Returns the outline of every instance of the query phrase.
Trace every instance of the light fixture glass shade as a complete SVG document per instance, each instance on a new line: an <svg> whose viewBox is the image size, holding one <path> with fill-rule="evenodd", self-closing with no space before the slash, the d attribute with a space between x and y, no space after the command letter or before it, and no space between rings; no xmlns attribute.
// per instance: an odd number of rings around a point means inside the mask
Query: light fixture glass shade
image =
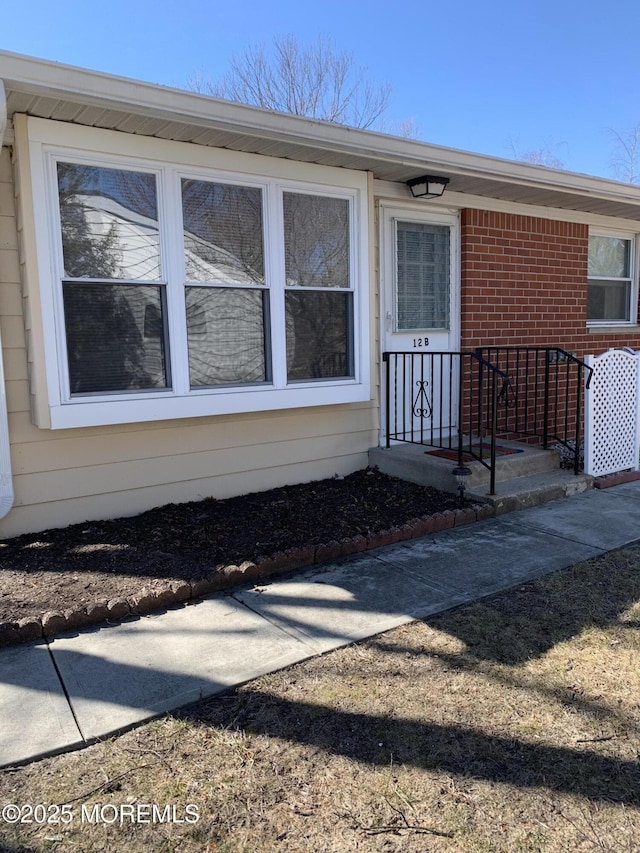
<svg viewBox="0 0 640 853"><path fill-rule="evenodd" d="M464 488L466 483L466 478L470 476L472 472L468 467L464 466L457 466L453 469L452 474L456 479L458 486Z"/></svg>
<svg viewBox="0 0 640 853"><path fill-rule="evenodd" d="M456 479L460 507L464 506L465 495L467 478L472 474L471 469L459 463L451 472Z"/></svg>
<svg viewBox="0 0 640 853"><path fill-rule="evenodd" d="M413 196L417 198L432 198L442 196L450 178L426 175L424 176L407 181L407 185L410 189Z"/></svg>

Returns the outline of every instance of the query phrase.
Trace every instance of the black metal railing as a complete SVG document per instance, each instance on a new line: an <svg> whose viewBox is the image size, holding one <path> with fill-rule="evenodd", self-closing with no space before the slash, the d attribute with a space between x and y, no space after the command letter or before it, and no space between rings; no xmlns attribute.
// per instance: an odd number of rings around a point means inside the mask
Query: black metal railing
<svg viewBox="0 0 640 853"><path fill-rule="evenodd" d="M508 379L499 402L497 430L500 435L535 439L546 449L552 442L561 445L574 457L574 473L578 474L580 469L580 449L582 441L583 403L583 389L589 387L593 370L572 353L557 347L484 347L476 349L476 353L507 375ZM477 425L482 429L482 421Z"/></svg>
<svg viewBox="0 0 640 853"><path fill-rule="evenodd" d="M471 458L478 461L490 471L490 494L495 493L496 438L528 438L548 447L552 440L574 453L574 472L579 473L579 450L581 442L582 392L585 377L588 388L592 369L571 353L556 347L486 347L467 352L384 352L383 359L385 366L386 445L398 440L453 451L459 467Z"/></svg>
<svg viewBox="0 0 640 853"><path fill-rule="evenodd" d="M499 398L504 395L508 376L475 352L384 352L383 359L385 366L386 445L390 446L391 440L431 446L437 449L450 450L459 467L471 458L478 461L490 472L490 494L495 493L495 469L497 425ZM477 431L478 409L483 424L487 416L490 428Z"/></svg>

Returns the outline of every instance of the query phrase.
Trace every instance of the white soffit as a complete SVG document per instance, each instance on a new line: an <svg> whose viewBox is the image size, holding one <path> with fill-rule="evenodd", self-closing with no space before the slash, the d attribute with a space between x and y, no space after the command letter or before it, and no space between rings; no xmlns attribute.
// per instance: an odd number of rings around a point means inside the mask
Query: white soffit
<svg viewBox="0 0 640 853"><path fill-rule="evenodd" d="M451 179L447 191L545 207L640 220L640 187L563 171L430 145L425 143L268 111L217 99L182 90L154 85L0 51L0 77L6 88L8 118L17 113L141 135L371 172L377 180L401 183L425 173L443 174Z"/></svg>

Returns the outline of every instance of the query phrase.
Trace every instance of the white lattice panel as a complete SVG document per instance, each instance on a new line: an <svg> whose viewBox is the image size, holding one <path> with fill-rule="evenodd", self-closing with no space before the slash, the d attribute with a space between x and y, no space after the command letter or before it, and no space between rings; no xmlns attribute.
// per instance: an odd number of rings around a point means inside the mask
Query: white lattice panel
<svg viewBox="0 0 640 853"><path fill-rule="evenodd" d="M612 349L597 357L589 356L584 361L593 368L591 383L585 397L585 472L595 476L631 469L637 470L639 466L639 422L640 354L620 349Z"/></svg>

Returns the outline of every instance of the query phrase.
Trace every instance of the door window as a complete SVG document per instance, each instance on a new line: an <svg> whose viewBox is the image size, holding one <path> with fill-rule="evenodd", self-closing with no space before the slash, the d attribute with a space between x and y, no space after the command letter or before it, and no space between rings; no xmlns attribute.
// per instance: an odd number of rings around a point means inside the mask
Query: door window
<svg viewBox="0 0 640 853"><path fill-rule="evenodd" d="M398 331L433 329L448 330L450 325L450 226L416 222L396 221L396 322Z"/></svg>

